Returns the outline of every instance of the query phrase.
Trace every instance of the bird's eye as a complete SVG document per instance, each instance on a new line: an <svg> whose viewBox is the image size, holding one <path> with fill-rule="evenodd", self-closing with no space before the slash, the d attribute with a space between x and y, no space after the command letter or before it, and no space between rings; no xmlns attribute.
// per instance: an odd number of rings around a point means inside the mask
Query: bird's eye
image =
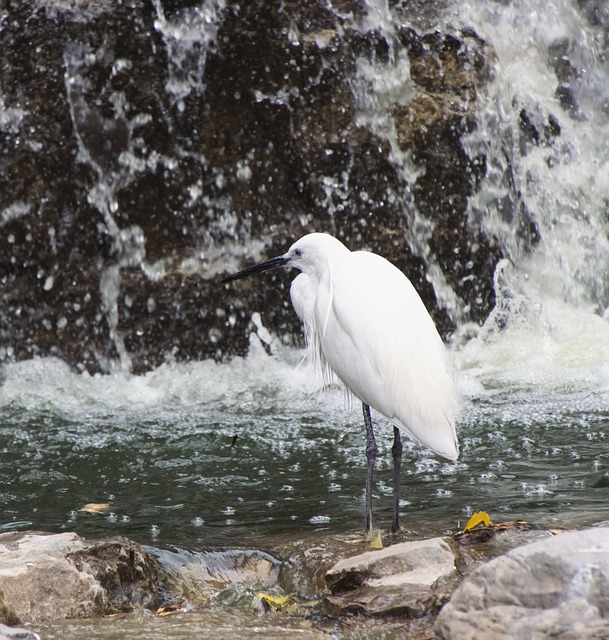
<svg viewBox="0 0 609 640"><path fill-rule="evenodd" d="M294 252L297 257L301 257L302 255L302 250L298 248L297 247L294 251Z"/></svg>

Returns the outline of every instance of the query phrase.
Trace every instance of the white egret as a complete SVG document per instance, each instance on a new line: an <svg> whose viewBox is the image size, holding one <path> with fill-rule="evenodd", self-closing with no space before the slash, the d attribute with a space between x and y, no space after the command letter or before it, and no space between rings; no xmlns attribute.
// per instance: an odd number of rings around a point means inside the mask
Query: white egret
<svg viewBox="0 0 609 640"><path fill-rule="evenodd" d="M394 498L393 533L399 531L399 491L402 451L400 431L444 457L455 461L459 452L455 428L457 397L446 349L427 310L412 284L402 272L381 256L367 251L351 251L337 239L327 234L311 233L294 243L286 253L238 272L226 278L226 282L279 267L294 267L302 271L292 282L290 293L293 306L304 326L309 357L325 372L329 368L362 403L366 433L365 534L372 534L372 477L377 451L370 411L370 406L383 415L393 424Z"/></svg>

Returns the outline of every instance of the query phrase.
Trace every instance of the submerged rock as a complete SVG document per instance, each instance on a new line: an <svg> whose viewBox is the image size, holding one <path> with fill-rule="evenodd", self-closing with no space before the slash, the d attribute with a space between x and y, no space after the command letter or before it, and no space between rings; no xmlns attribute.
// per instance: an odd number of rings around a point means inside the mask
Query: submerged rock
<svg viewBox="0 0 609 640"><path fill-rule="evenodd" d="M180 550L176 551L158 550L155 554L162 567L163 581L164 587L179 599L183 598L191 604L200 605L208 602L222 592L228 592L232 590L236 598L240 589L268 589L277 586L280 566L280 561L267 553L257 550L244 550L207 551L203 552Z"/></svg>
<svg viewBox="0 0 609 640"><path fill-rule="evenodd" d="M436 626L437 640L472 640L483 637L487 640L525 640L549 638L600 640L609 636L609 527L567 533L519 547L478 567L456 591L439 615Z"/></svg>
<svg viewBox="0 0 609 640"><path fill-rule="evenodd" d="M411 618L419 618L429 614L434 614L447 599L457 583L456 554L451 543L445 538L433 538L426 540L400 543L380 550L368 551L357 556L343 559L336 563L326 575L326 582L333 593L325 598L329 611L335 614L359 613L367 615L399 615Z"/></svg>
<svg viewBox="0 0 609 640"><path fill-rule="evenodd" d="M10 624L39 623L56 619L85 617L130 611L137 606L153 608L159 605L158 570L155 562L140 545L125 538L115 538L97 542L88 541L73 533L49 534L34 532L11 532L0 534L0 592L2 600L0 608L0 621Z"/></svg>

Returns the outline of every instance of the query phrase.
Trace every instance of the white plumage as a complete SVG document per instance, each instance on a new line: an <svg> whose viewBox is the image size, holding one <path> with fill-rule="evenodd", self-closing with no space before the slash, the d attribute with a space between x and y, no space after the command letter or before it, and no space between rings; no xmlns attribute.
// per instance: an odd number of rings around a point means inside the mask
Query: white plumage
<svg viewBox="0 0 609 640"><path fill-rule="evenodd" d="M303 271L293 282L290 293L293 305L305 328L311 357L327 364L342 382L362 401L381 413L415 440L450 460L455 460L459 454L455 428L457 401L451 370L444 345L420 297L406 276L383 257L366 251L351 252L339 241L330 235L314 233L301 238L289 249L290 263Z"/></svg>
<svg viewBox="0 0 609 640"><path fill-rule="evenodd" d="M383 257L366 251L351 252L337 239L327 234L311 233L296 241L286 253L227 277L228 281L281 266L295 267L302 272L293 281L290 292L293 307L304 325L309 357L322 369L329 368L363 404L367 435L366 532L371 533L371 488L376 449L369 406L382 414L398 428L394 430L395 498L393 531L398 531L399 489L399 473L401 462L401 442L398 429L444 457L454 461L459 453L455 424L457 399L452 372L445 347L420 297L406 276Z"/></svg>

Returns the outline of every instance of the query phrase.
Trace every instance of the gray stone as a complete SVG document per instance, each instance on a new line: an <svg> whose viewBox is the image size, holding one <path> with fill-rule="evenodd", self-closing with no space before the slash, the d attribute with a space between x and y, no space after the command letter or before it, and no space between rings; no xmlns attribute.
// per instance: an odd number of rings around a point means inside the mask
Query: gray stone
<svg viewBox="0 0 609 640"><path fill-rule="evenodd" d="M457 590L439 615L436 626L437 640L463 640L483 638L487 640L539 640L551 637L564 640L609 638L609 528L598 528L568 533L532 543L516 549L477 568Z"/></svg>
<svg viewBox="0 0 609 640"><path fill-rule="evenodd" d="M326 597L327 608L334 614L359 613L370 615L400 615L416 618L435 613L448 597L457 580L455 555L450 542L441 537L426 540L400 543L375 551L369 551L357 556L340 560L326 573L326 581L333 594Z"/></svg>
<svg viewBox="0 0 609 640"><path fill-rule="evenodd" d="M159 601L158 588L158 571L155 563L140 545L123 538L115 538L100 542L87 541L74 533L48 534L33 532L0 534L0 592L1 596L0 620L9 624L38 623L55 619L85 617L132 610L137 605L156 607Z"/></svg>
<svg viewBox="0 0 609 640"><path fill-rule="evenodd" d="M32 631L22 628L14 627L10 627L0 623L0 640L40 640L40 636Z"/></svg>

